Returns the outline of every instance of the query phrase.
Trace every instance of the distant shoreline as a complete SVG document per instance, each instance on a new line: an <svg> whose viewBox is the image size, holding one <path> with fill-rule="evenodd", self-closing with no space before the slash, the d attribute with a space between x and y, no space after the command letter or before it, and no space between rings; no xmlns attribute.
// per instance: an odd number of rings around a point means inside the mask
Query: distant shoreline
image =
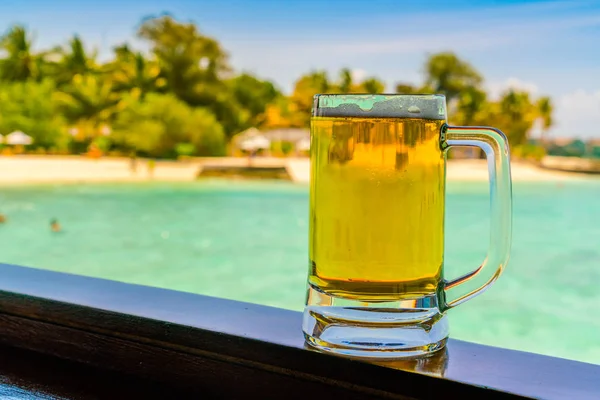
<svg viewBox="0 0 600 400"><path fill-rule="evenodd" d="M221 168L229 168L241 170L256 169L256 172L272 170L281 176L281 171L286 172L292 182L308 183L309 179L310 164L308 158L269 158L257 157L252 159L227 157L213 158L195 158L188 161L156 161L152 176L150 173L148 159L136 159L136 172L131 172L131 159L106 157L98 159L93 159L81 156L54 156L18 155L18 156L0 156L0 185L15 184L33 184L50 183L54 184L71 183L94 183L145 182L149 181L166 182L187 182L196 181L204 166L213 170ZM581 173L562 172L541 168L531 164L514 161L511 166L513 181L562 181L600 179L595 177ZM487 161L483 160L448 160L447 177L448 181L488 181Z"/></svg>

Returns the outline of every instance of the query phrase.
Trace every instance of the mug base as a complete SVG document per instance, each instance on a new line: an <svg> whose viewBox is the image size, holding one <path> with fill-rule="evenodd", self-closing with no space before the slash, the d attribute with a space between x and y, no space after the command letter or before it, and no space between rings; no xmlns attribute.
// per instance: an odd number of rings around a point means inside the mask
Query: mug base
<svg viewBox="0 0 600 400"><path fill-rule="evenodd" d="M303 330L306 341L310 347L325 352L355 358L390 359L417 357L430 355L444 348L448 337L448 323L446 315L440 312L434 295L414 299L371 303L340 298L324 293L309 285L309 300L303 314Z"/></svg>

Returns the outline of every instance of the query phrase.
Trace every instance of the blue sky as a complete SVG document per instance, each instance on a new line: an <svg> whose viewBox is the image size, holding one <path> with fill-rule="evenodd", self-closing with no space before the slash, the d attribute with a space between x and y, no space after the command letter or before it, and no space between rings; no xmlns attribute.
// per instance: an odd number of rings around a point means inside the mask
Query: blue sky
<svg viewBox="0 0 600 400"><path fill-rule="evenodd" d="M549 95L554 99L556 125L551 134L557 136L600 137L600 129L594 120L600 118L600 1L477 1L459 1L347 0L343 1L289 0L107 0L103 1L43 0L0 0L0 31L15 23L24 23L36 33L36 46L40 48L66 42L71 35L78 33L105 58L113 45L126 41L142 47L135 37L135 30L142 17L169 12L179 19L195 21L204 33L217 38L228 52L233 67L273 80L283 91L289 91L298 76L313 69L324 69L334 74L342 67L352 68L356 77L371 75L379 76L392 88L397 81L420 82L422 65L428 53L450 49L470 62L483 74L490 93L497 93L509 86L526 88L536 95Z"/></svg>

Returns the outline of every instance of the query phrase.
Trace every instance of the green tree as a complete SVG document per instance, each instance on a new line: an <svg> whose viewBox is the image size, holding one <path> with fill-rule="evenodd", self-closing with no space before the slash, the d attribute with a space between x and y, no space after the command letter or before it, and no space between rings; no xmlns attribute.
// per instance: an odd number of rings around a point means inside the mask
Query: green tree
<svg viewBox="0 0 600 400"><path fill-rule="evenodd" d="M8 82L0 83L0 129L0 133L7 134L16 130L20 130L31 136L34 140L33 146L47 148L55 147L65 149L69 140L63 119L57 109L57 105L53 98L54 84L48 80L40 82L31 81L10 83Z"/></svg>
<svg viewBox="0 0 600 400"><path fill-rule="evenodd" d="M296 81L293 92L290 99L292 104L290 106L292 112L299 114L297 118L301 123L302 126L308 126L310 119L310 112L312 108L314 95L321 93L328 93L335 90L335 86L330 83L326 71L315 71L302 76Z"/></svg>
<svg viewBox="0 0 600 400"><path fill-rule="evenodd" d="M97 53L96 51L89 53L85 48L83 41L78 35L74 35L71 39L66 47L54 49L55 57L60 59L56 62L52 63L52 68L54 71L54 75L58 85L62 85L69 84L75 76L82 76L92 74L98 72L98 66L96 61Z"/></svg>
<svg viewBox="0 0 600 400"><path fill-rule="evenodd" d="M366 93L372 94L376 94L383 93L385 89L385 84L381 81L378 79L374 77L369 77L362 81L361 86L362 91Z"/></svg>
<svg viewBox="0 0 600 400"><path fill-rule="evenodd" d="M418 93L418 91L417 87L411 84L407 83L397 83L395 89L396 89L396 93L403 94L414 94Z"/></svg>
<svg viewBox="0 0 600 400"><path fill-rule="evenodd" d="M385 89L385 83L374 77L369 77L360 82L356 82L353 77L350 69L346 68L340 71L339 75L339 79L332 91L340 93L368 93L373 94L382 93Z"/></svg>
<svg viewBox="0 0 600 400"><path fill-rule="evenodd" d="M246 111L247 119L245 122L246 127L255 126L261 126L265 120L265 113L268 105L272 103L277 97L281 96L281 94L270 81L262 81L251 75L244 73L230 80L229 84L234 100Z"/></svg>
<svg viewBox="0 0 600 400"><path fill-rule="evenodd" d="M41 58L37 57L32 51L32 45L33 39L24 26L19 25L15 25L7 31L4 35L0 37L0 54L4 52L4 56L0 61L0 79L7 81L24 81L30 79L36 79L39 77Z"/></svg>
<svg viewBox="0 0 600 400"><path fill-rule="evenodd" d="M529 131L538 116L538 111L535 104L531 101L530 94L525 91L521 91L510 89L502 95L501 99L496 103L491 105L492 111L489 116L490 125L495 126L503 131L507 136L511 146L517 146L526 144Z"/></svg>
<svg viewBox="0 0 600 400"><path fill-rule="evenodd" d="M452 117L455 124L460 125L485 125L486 123L485 119L490 110L487 100L487 96L485 92L475 87L468 87L459 94L455 110Z"/></svg>
<svg viewBox="0 0 600 400"><path fill-rule="evenodd" d="M193 155L223 155L225 148L225 136L222 127L210 111L203 108L193 108L172 95L149 93L143 102L138 101L129 104L118 116L114 124L115 129L113 136L115 141L124 146L154 157L176 157L181 150L182 143L188 145L186 152L191 153L189 146L194 146Z"/></svg>
<svg viewBox="0 0 600 400"><path fill-rule="evenodd" d="M250 126L249 123L251 116L250 112L237 103L232 93L226 88L219 95L215 96L214 100L201 107L209 109L222 126L227 137L230 138L237 133Z"/></svg>
<svg viewBox="0 0 600 400"><path fill-rule="evenodd" d="M168 14L160 17L145 19L138 30L139 37L148 41L161 69L161 77L165 78L169 90L182 100L193 106L206 105L212 104L225 86L221 81L223 74L230 71L226 54L217 41L200 33L194 23L179 23Z"/></svg>
<svg viewBox="0 0 600 400"><path fill-rule="evenodd" d="M92 137L98 135L101 125L109 123L116 112L124 107L124 103L127 99L114 91L111 82L94 75L75 75L70 83L62 88L55 95L62 113L69 122L79 127L81 136Z"/></svg>
<svg viewBox="0 0 600 400"><path fill-rule="evenodd" d="M166 85L166 80L159 76L161 71L160 67L156 61L146 59L142 53L132 51L127 44L114 48L115 57L112 61L105 65L103 69L109 76L113 84L114 90L119 91L131 92L142 99L148 93L164 89Z"/></svg>
<svg viewBox="0 0 600 400"><path fill-rule="evenodd" d="M340 93L349 93L353 92L354 86L353 78L350 69L345 68L340 71L340 76L338 85L338 89Z"/></svg>
<svg viewBox="0 0 600 400"><path fill-rule="evenodd" d="M553 109L553 105L551 99L548 97L542 97L537 100L537 108L538 114L542 121L542 140L545 141L545 136L548 129L552 127L553 123L553 117L552 119Z"/></svg>
<svg viewBox="0 0 600 400"><path fill-rule="evenodd" d="M430 87L434 93L444 94L449 104L458 98L461 93L471 88L478 88L482 82L482 78L476 70L471 65L457 57L454 53L448 52L431 55L426 62L425 67L425 86Z"/></svg>
<svg viewBox="0 0 600 400"><path fill-rule="evenodd" d="M291 127L300 128L306 126L306 114L298 111L296 104L292 101L290 97L281 96L267 106L265 113L265 120L262 125L264 128L282 128Z"/></svg>
<svg viewBox="0 0 600 400"><path fill-rule="evenodd" d="M138 32L139 36L149 42L154 56L157 60L161 70L160 77L165 79L168 92L172 93L189 105L195 107L199 106L209 108L217 118L223 127L227 135L231 136L247 126L252 119L252 112L246 109L236 101L231 89L227 84L226 79L231 77L231 69L227 61L227 55L216 40L202 34L193 23L180 23L167 14L160 17L147 19L142 24Z"/></svg>

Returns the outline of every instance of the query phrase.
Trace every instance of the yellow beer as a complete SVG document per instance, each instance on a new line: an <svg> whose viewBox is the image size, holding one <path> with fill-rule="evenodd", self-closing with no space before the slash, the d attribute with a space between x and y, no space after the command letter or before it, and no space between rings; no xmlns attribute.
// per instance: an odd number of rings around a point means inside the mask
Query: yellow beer
<svg viewBox="0 0 600 400"><path fill-rule="evenodd" d="M440 148L440 130L445 121L441 119L404 118L312 117L310 225L310 240L309 249L310 265L309 282L319 290L334 296L365 301L389 301L416 298L435 293L442 278L444 238L444 214L445 172L443 152Z"/></svg>

